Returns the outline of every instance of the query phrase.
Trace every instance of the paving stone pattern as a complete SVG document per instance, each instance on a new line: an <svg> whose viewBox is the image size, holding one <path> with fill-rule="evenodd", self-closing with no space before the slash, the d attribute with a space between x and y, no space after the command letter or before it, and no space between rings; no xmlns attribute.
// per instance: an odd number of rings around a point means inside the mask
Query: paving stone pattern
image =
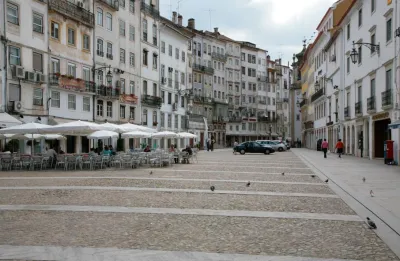
<svg viewBox="0 0 400 261"><path fill-rule="evenodd" d="M108 169L92 171L74 171L68 172L51 170L26 172L20 171L0 172L0 205L68 205L89 206L109 206L155 208L267 211L293 213L303 213L356 215L340 198L324 198L313 195L304 197L260 195L226 194L210 193L210 185L216 186L217 190L317 194L334 195L333 191L318 177L311 178L313 172L301 160L290 151L268 155L257 154L233 155L231 149L211 152L199 152L197 164L178 164L168 168ZM305 219L300 217L288 218L239 217L210 215L149 214L83 211L39 211L27 210L15 211L0 211L0 245L82 247L177 251L190 251L254 255L311 257L331 259L378 260L399 260L395 255L372 230L368 229L364 222ZM106 190L100 187L130 187L151 188L156 191ZM206 192L160 192L159 188L208 190ZM35 187L60 185L61 189L12 189L12 187ZM97 186L100 190L74 189L73 186ZM313 184L287 184L283 182L297 182ZM244 186L246 181L251 181L251 187ZM129 179L121 177L133 177L142 179ZM73 188L62 189L65 185ZM86 177L103 177L93 179Z"/></svg>

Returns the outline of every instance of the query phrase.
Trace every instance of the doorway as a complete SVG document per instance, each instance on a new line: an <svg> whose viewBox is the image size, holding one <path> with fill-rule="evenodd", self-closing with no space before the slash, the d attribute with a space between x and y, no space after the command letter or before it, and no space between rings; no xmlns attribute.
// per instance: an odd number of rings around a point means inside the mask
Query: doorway
<svg viewBox="0 0 400 261"><path fill-rule="evenodd" d="M81 139L81 152L84 153L89 153L89 146L90 142L88 138L86 136L82 136Z"/></svg>
<svg viewBox="0 0 400 261"><path fill-rule="evenodd" d="M384 120L376 121L374 123L374 152L375 158L383 158L384 156L384 141L392 139L391 138L391 132L388 128L388 126L391 122L389 118Z"/></svg>
<svg viewBox="0 0 400 261"><path fill-rule="evenodd" d="M68 136L70 135L66 136L67 137L66 146L66 153L71 154L71 153L75 153L75 147L76 137L74 136Z"/></svg>

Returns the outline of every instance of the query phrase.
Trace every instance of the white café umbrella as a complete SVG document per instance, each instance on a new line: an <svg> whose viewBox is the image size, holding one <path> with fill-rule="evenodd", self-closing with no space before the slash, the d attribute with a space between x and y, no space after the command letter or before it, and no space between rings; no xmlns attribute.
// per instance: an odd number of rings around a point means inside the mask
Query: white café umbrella
<svg viewBox="0 0 400 261"><path fill-rule="evenodd" d="M46 133L44 132L51 128L53 127L48 125L37 123L26 123L21 125L13 126L8 128L0 129L0 134L39 134Z"/></svg>
<svg viewBox="0 0 400 261"><path fill-rule="evenodd" d="M161 132L153 133L151 136L151 138L155 139L168 138L176 138L178 137L176 133L168 131L165 131Z"/></svg>
<svg viewBox="0 0 400 261"><path fill-rule="evenodd" d="M66 137L63 136L58 134L0 134L0 138L4 137L4 138L8 139L27 140L33 139L36 140L40 139L49 140L66 140Z"/></svg>
<svg viewBox="0 0 400 261"><path fill-rule="evenodd" d="M128 132L121 134L122 139L123 138L150 138L151 136L151 134L146 132L140 131L130 131L132 132Z"/></svg>
<svg viewBox="0 0 400 261"><path fill-rule="evenodd" d="M41 140L42 139L49 140L66 140L67 138L65 136L57 134L42 134L44 135L40 135Z"/></svg>
<svg viewBox="0 0 400 261"><path fill-rule="evenodd" d="M75 121L53 126L50 128L45 129L43 133L47 133L49 134L56 133L60 134L81 135L90 134L96 131L105 130L111 131L112 129L111 127L103 126L99 124L91 122L83 121L77 120L79 121Z"/></svg>
<svg viewBox="0 0 400 261"><path fill-rule="evenodd" d="M197 138L197 135L191 133L185 132L184 132L177 133L178 137L181 138Z"/></svg>
<svg viewBox="0 0 400 261"><path fill-rule="evenodd" d="M124 123L126 124L119 125L128 131L141 131L145 132L152 133L156 132L156 130L151 128L139 125L128 123Z"/></svg>
<svg viewBox="0 0 400 261"><path fill-rule="evenodd" d="M119 137L119 133L112 131L96 131L86 137L89 139L96 139L94 140L102 139L115 138Z"/></svg>
<svg viewBox="0 0 400 261"><path fill-rule="evenodd" d="M110 128L110 131L121 133L123 133L128 131L130 130L125 127L121 125L110 123L107 122L107 123L100 124L100 125L105 127Z"/></svg>

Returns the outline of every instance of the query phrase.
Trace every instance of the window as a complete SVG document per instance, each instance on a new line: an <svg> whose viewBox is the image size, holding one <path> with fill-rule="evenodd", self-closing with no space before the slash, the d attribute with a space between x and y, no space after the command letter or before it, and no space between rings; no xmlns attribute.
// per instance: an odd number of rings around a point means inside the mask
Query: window
<svg viewBox="0 0 400 261"><path fill-rule="evenodd" d="M147 116L147 111L145 108L143 111L142 119L142 123L143 125L147 125L147 118L148 114Z"/></svg>
<svg viewBox="0 0 400 261"><path fill-rule="evenodd" d="M107 103L107 117L112 117L112 103L113 102L109 101Z"/></svg>
<svg viewBox="0 0 400 261"><path fill-rule="evenodd" d="M103 102L102 100L98 100L97 103L97 116L99 116L103 117Z"/></svg>
<svg viewBox="0 0 400 261"><path fill-rule="evenodd" d="M43 90L40 88L35 88L33 94L33 105L39 106L43 106Z"/></svg>
<svg viewBox="0 0 400 261"><path fill-rule="evenodd" d="M175 58L178 59L179 59L179 50L177 47L175 50Z"/></svg>
<svg viewBox="0 0 400 261"><path fill-rule="evenodd" d="M71 28L68 28L68 44L71 45L75 45L75 30Z"/></svg>
<svg viewBox="0 0 400 261"><path fill-rule="evenodd" d="M121 77L120 82L120 92L121 94L125 94L126 93L125 86L125 79L122 79Z"/></svg>
<svg viewBox="0 0 400 261"><path fill-rule="evenodd" d="M165 53L165 42L163 41L161 41L161 52L164 53Z"/></svg>
<svg viewBox="0 0 400 261"><path fill-rule="evenodd" d="M148 65L148 51L145 49L143 49L143 65L146 66Z"/></svg>
<svg viewBox="0 0 400 261"><path fill-rule="evenodd" d="M168 94L168 104L172 104L172 95L169 91Z"/></svg>
<svg viewBox="0 0 400 261"><path fill-rule="evenodd" d="M119 0L120 6L123 8L125 8L125 0Z"/></svg>
<svg viewBox="0 0 400 261"><path fill-rule="evenodd" d="M135 39L135 27L131 25L129 27L129 39L130 41L134 41Z"/></svg>
<svg viewBox="0 0 400 261"><path fill-rule="evenodd" d="M7 21L14 24L19 25L19 13L18 6L10 3L7 3Z"/></svg>
<svg viewBox="0 0 400 261"><path fill-rule="evenodd" d="M89 35L85 34L83 36L83 46L82 46L84 50L90 50L90 39Z"/></svg>
<svg viewBox="0 0 400 261"><path fill-rule="evenodd" d="M351 26L350 28L350 24L351 23L347 24L347 40L349 40L351 35L350 32L351 34L350 30Z"/></svg>
<svg viewBox="0 0 400 261"><path fill-rule="evenodd" d="M90 112L90 97L83 97L83 111Z"/></svg>
<svg viewBox="0 0 400 261"><path fill-rule="evenodd" d="M37 13L33 13L33 30L34 32L43 33L43 15Z"/></svg>
<svg viewBox="0 0 400 261"><path fill-rule="evenodd" d="M75 79L76 77L76 65L72 63L68 63L68 70L67 74L74 77Z"/></svg>
<svg viewBox="0 0 400 261"><path fill-rule="evenodd" d="M71 110L76 110L76 96L72 94L68 94L68 109Z"/></svg>
<svg viewBox="0 0 400 261"><path fill-rule="evenodd" d="M33 69L36 71L43 72L43 61L42 54L33 52Z"/></svg>
<svg viewBox="0 0 400 261"><path fill-rule="evenodd" d="M375 78L374 78L370 80L370 95L371 97L375 97Z"/></svg>
<svg viewBox="0 0 400 261"><path fill-rule="evenodd" d="M101 8L97 8L97 24L101 26L103 26L103 10Z"/></svg>
<svg viewBox="0 0 400 261"><path fill-rule="evenodd" d="M148 94L147 85L147 81L144 80L143 83L143 94L146 95Z"/></svg>
<svg viewBox="0 0 400 261"><path fill-rule="evenodd" d="M181 96L181 107L184 108L185 106L185 97L183 96Z"/></svg>
<svg viewBox="0 0 400 261"><path fill-rule="evenodd" d="M51 73L59 73L60 71L60 61L58 59L52 58L51 59Z"/></svg>
<svg viewBox="0 0 400 261"><path fill-rule="evenodd" d="M375 44L376 40L376 37L374 32L373 34L371 34L370 40L371 44ZM375 53L375 47L372 47L371 45L371 54Z"/></svg>
<svg viewBox="0 0 400 261"><path fill-rule="evenodd" d="M153 45L157 46L157 28L156 24L153 24L152 30L153 36Z"/></svg>
<svg viewBox="0 0 400 261"><path fill-rule="evenodd" d="M185 53L183 50L181 55L182 59L182 62L185 62Z"/></svg>
<svg viewBox="0 0 400 261"><path fill-rule="evenodd" d="M362 9L361 7L358 11L358 26L361 27L362 25Z"/></svg>
<svg viewBox="0 0 400 261"><path fill-rule="evenodd" d="M167 125L168 123L167 127L169 128L172 128L172 118L171 114L168 114L167 117Z"/></svg>
<svg viewBox="0 0 400 261"><path fill-rule="evenodd" d="M125 118L125 116L126 106L122 105L120 105L120 118Z"/></svg>
<svg viewBox="0 0 400 261"><path fill-rule="evenodd" d="M135 65L135 57L134 53L131 52L130 55L130 60L129 58L130 62L130 66L134 67Z"/></svg>
<svg viewBox="0 0 400 261"><path fill-rule="evenodd" d="M113 31L112 30L112 15L109 13L107 13L106 16L106 26L107 30Z"/></svg>
<svg viewBox="0 0 400 261"><path fill-rule="evenodd" d="M20 48L18 48L13 46L9 46L9 64L12 65L21 65L21 59L20 52Z"/></svg>
<svg viewBox="0 0 400 261"><path fill-rule="evenodd" d="M169 45L169 56L172 56L172 45Z"/></svg>
<svg viewBox="0 0 400 261"><path fill-rule="evenodd" d="M158 61L158 55L155 53L153 53L153 69L157 69Z"/></svg>
<svg viewBox="0 0 400 261"><path fill-rule="evenodd" d="M83 67L82 75L82 79L86 81L90 81L90 68L87 67Z"/></svg>
<svg viewBox="0 0 400 261"><path fill-rule="evenodd" d="M59 39L59 24L55 22L51 22L51 37L55 39Z"/></svg>
<svg viewBox="0 0 400 261"><path fill-rule="evenodd" d="M129 115L130 119L135 119L135 107L130 107L129 110L130 108Z"/></svg>
<svg viewBox="0 0 400 261"><path fill-rule="evenodd" d="M135 94L135 82L134 81L130 81L130 94Z"/></svg>
<svg viewBox="0 0 400 261"><path fill-rule="evenodd" d="M175 116L174 119L174 128L177 129L178 129L179 121L179 115L173 115Z"/></svg>
<svg viewBox="0 0 400 261"><path fill-rule="evenodd" d="M351 61L350 63L350 58L348 55L347 60L347 73L350 73L350 67Z"/></svg>
<svg viewBox="0 0 400 261"><path fill-rule="evenodd" d="M158 92L157 91L157 84L155 83L153 83L153 96L157 96Z"/></svg>
<svg viewBox="0 0 400 261"><path fill-rule="evenodd" d="M51 107L58 108L60 108L60 92L56 91L51 91Z"/></svg>
<svg viewBox="0 0 400 261"><path fill-rule="evenodd" d="M129 10L131 13L135 13L135 0L130 0L129 6Z"/></svg>
<svg viewBox="0 0 400 261"><path fill-rule="evenodd" d="M120 49L120 63L126 64L125 63L125 50L121 48Z"/></svg>
<svg viewBox="0 0 400 261"><path fill-rule="evenodd" d="M391 18L387 20L386 23L386 40L387 42L392 40L392 20Z"/></svg>
<svg viewBox="0 0 400 261"><path fill-rule="evenodd" d="M392 71L393 70L390 69L386 70L385 83L386 90L388 90L392 89Z"/></svg>
<svg viewBox="0 0 400 261"><path fill-rule="evenodd" d="M112 48L113 50L112 45L112 43L108 42L107 45L107 58L112 59L113 59L113 57L112 52L113 54Z"/></svg>
<svg viewBox="0 0 400 261"><path fill-rule="evenodd" d="M375 12L376 7L376 3L375 0L371 0L371 13Z"/></svg>
<svg viewBox="0 0 400 261"><path fill-rule="evenodd" d="M147 42L147 20L145 19L143 19L143 24L142 22L143 28L143 40Z"/></svg>
<svg viewBox="0 0 400 261"><path fill-rule="evenodd" d="M121 20L119 22L119 32L120 36L125 36L125 21Z"/></svg>
<svg viewBox="0 0 400 261"><path fill-rule="evenodd" d="M185 73L183 72L181 72L181 84L183 84L184 86L185 82Z"/></svg>
<svg viewBox="0 0 400 261"><path fill-rule="evenodd" d="M358 49L358 64L361 64L362 62L362 46L359 46Z"/></svg>
<svg viewBox="0 0 400 261"><path fill-rule="evenodd" d="M99 56L103 56L103 40L101 39L97 39L97 53Z"/></svg>

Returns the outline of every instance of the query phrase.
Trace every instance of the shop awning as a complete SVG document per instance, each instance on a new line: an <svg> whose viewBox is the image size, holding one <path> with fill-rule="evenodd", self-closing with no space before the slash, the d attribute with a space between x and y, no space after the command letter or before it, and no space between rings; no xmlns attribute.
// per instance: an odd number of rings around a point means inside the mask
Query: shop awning
<svg viewBox="0 0 400 261"><path fill-rule="evenodd" d="M21 122L12 116L7 113L0 113L0 128L6 128L22 124L22 122Z"/></svg>
<svg viewBox="0 0 400 261"><path fill-rule="evenodd" d="M388 125L389 129L400 129L400 121L395 121L397 122L394 122Z"/></svg>

